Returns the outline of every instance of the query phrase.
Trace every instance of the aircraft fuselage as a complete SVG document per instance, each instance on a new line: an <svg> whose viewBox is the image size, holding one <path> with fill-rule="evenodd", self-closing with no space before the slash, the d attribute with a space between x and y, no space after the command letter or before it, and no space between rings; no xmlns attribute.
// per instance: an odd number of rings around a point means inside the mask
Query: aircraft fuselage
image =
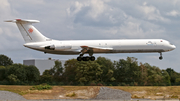
<svg viewBox="0 0 180 101"><path fill-rule="evenodd" d="M168 42L168 41L160 39L126 39L122 40L72 40L64 41L52 40L44 42L34 42L24 44L24 46L32 49L42 51L46 53L57 54L65 55L80 54L83 46L83 47L92 48L94 54L95 53L138 53L157 52L165 52L170 51L176 48L176 47ZM48 48L44 48L48 46L50 47ZM87 53L86 51L85 53Z"/></svg>

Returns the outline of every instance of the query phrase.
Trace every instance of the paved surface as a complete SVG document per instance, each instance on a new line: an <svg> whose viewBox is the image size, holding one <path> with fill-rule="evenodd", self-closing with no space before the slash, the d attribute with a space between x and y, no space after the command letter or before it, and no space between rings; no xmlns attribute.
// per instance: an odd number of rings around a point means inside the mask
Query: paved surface
<svg viewBox="0 0 180 101"><path fill-rule="evenodd" d="M101 87L99 93L95 99L96 100L131 100L131 94L128 92L123 91L121 90L113 89L105 87Z"/></svg>
<svg viewBox="0 0 180 101"><path fill-rule="evenodd" d="M22 100L27 100L25 98L18 94L12 92L6 91L0 91L0 101L6 101L17 100L15 101Z"/></svg>

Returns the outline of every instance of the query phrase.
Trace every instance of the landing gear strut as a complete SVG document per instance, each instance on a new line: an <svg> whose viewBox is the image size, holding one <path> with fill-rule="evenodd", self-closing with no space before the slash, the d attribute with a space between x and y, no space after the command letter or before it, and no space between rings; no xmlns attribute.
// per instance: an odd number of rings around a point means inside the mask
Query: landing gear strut
<svg viewBox="0 0 180 101"><path fill-rule="evenodd" d="M79 57L77 57L77 61L90 61L88 60L94 61L95 59L95 57L93 55L93 49L83 48L83 50L81 52ZM84 56L83 57L84 53L88 53L90 55L88 56Z"/></svg>
<svg viewBox="0 0 180 101"><path fill-rule="evenodd" d="M160 51L160 55L159 59L162 60L163 59L162 54Z"/></svg>

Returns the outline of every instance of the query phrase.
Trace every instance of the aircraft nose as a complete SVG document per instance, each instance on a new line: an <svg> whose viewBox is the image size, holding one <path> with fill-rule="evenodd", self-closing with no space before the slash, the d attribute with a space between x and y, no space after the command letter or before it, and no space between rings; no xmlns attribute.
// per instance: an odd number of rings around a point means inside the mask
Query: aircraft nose
<svg viewBox="0 0 180 101"><path fill-rule="evenodd" d="M172 50L173 50L177 47L175 45L172 45Z"/></svg>

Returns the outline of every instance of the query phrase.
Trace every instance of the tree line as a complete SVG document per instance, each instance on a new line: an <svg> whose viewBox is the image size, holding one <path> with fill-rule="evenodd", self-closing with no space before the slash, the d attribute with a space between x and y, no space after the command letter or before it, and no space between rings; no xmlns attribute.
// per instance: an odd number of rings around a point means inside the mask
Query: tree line
<svg viewBox="0 0 180 101"><path fill-rule="evenodd" d="M63 67L60 61L55 61L55 65L51 68L49 70L45 70L41 76L40 73L37 67L33 66L28 66L20 64L14 64L12 60L8 57L4 55L0 55L0 84L10 84L29 85L33 85L40 84L44 83L54 85L81 85L100 86L104 85L105 86L163 86L180 85L180 73L179 73L175 71L171 68L167 68L166 70L161 69L155 66L151 66L150 64L146 63L139 63L135 57L128 57L125 59L120 59L117 61L112 62L111 60L104 57L98 57L97 60L93 61L80 61L80 62L75 59L71 59L66 61Z"/></svg>

